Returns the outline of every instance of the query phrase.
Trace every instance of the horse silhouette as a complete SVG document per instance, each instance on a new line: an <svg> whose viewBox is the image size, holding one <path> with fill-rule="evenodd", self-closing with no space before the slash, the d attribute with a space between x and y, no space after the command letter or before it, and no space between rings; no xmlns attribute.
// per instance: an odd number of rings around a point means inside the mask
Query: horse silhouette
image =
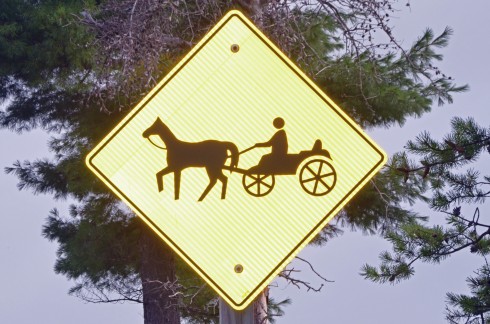
<svg viewBox="0 0 490 324"><path fill-rule="evenodd" d="M167 167L156 173L157 182L159 193L164 189L163 177L167 174L174 172L174 190L175 200L179 200L181 175L182 170L191 167L205 167L209 178L209 183L199 199L201 202L220 179L222 186L221 199L225 199L228 179L222 172L226 161L229 156L227 151L231 151L231 168L237 168L239 159L239 153L236 145L231 142L225 142L214 140L208 140L200 142L186 142L179 140L161 120L158 117L155 122L141 134L144 138L148 138L152 135L158 135L165 144L167 152Z"/></svg>

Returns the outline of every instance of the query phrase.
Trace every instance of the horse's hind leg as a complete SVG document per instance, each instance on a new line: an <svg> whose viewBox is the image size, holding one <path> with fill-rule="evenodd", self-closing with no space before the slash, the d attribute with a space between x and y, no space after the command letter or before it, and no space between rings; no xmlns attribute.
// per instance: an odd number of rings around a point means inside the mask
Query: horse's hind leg
<svg viewBox="0 0 490 324"><path fill-rule="evenodd" d="M213 188L216 183L218 179L218 175L216 171L208 170L210 169L206 168L208 175L210 181L208 185L202 194L198 201L202 201L207 195L212 188Z"/></svg>
<svg viewBox="0 0 490 324"><path fill-rule="evenodd" d="M221 199L225 199L226 197L227 186L228 178L221 172L220 176L217 178L222 182L222 186Z"/></svg>
<svg viewBox="0 0 490 324"><path fill-rule="evenodd" d="M212 178L214 179L210 179L210 182L203 193L202 194L198 201L202 201L207 195L212 188L216 183L217 182L217 178Z"/></svg>

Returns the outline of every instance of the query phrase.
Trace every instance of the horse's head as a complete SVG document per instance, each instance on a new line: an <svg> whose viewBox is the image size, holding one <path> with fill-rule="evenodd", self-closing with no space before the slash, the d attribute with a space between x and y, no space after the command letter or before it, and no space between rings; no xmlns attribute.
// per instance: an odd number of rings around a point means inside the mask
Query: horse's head
<svg viewBox="0 0 490 324"><path fill-rule="evenodd" d="M150 136L154 135L158 135L161 139L163 141L167 144L178 141L174 134L173 134L167 126L163 123L161 119L157 117L157 118L153 124L142 133L143 138L149 139Z"/></svg>
<svg viewBox="0 0 490 324"><path fill-rule="evenodd" d="M142 136L145 138L149 138L151 135L155 135L159 134L158 129L159 131L159 125L163 124L162 123L162 121L157 116L157 118L153 124L143 132Z"/></svg>

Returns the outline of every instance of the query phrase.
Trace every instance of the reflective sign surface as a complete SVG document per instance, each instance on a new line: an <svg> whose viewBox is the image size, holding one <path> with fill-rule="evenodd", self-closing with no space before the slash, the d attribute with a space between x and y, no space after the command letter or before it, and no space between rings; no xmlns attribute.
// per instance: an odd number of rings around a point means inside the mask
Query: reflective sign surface
<svg viewBox="0 0 490 324"><path fill-rule="evenodd" d="M87 157L87 165L110 189L124 201L232 306L237 309L245 308L383 165L386 159L384 152L249 21L239 11L230 11L189 53L128 115Z"/></svg>

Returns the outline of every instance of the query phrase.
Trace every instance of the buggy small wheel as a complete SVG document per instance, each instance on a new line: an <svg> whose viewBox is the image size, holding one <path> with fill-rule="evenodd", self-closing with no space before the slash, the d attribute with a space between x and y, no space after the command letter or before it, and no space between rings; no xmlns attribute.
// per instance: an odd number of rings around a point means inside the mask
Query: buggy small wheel
<svg viewBox="0 0 490 324"><path fill-rule="evenodd" d="M334 187L336 183L336 174L334 169L332 165L327 161L323 159L313 159L305 164L300 170L299 179L300 184L304 191L311 195L316 196L322 196L328 194Z"/></svg>
<svg viewBox="0 0 490 324"><path fill-rule="evenodd" d="M243 186L247 193L253 196L258 197L262 197L270 193L274 187L275 181L274 175L249 174L244 174L242 180Z"/></svg>

